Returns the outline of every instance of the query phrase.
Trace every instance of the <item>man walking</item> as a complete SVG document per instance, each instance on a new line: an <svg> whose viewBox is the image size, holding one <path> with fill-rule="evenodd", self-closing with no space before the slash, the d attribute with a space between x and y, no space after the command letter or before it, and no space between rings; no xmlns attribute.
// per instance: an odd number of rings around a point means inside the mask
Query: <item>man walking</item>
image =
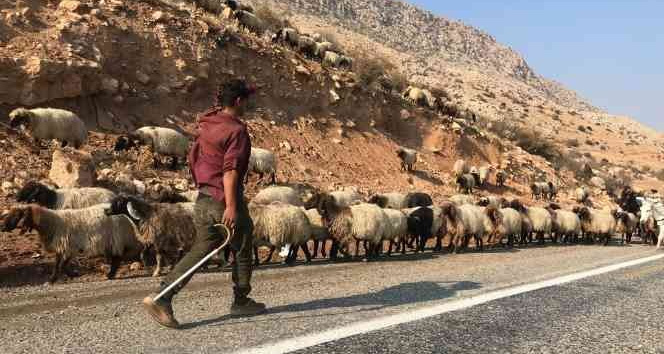
<svg viewBox="0 0 664 354"><path fill-rule="evenodd" d="M235 232L229 244L236 253L232 274L234 301L230 309L231 316L250 316L265 313L265 305L256 302L247 296L251 290L250 281L252 269L252 233L253 225L244 199L242 182L247 171L250 156L251 144L246 125L240 119L246 109L247 103L254 90L241 80L233 80L221 86L217 95L218 104L201 115L199 119L199 134L189 154L189 165L194 181L199 189L199 196L195 204L196 239L191 249L164 279L160 285L160 292L177 279L214 249L220 246L224 238L213 225L222 223ZM147 296L143 302L146 311L161 325L172 328L180 326L173 315L172 298L190 281L191 275L168 293L156 301Z"/></svg>

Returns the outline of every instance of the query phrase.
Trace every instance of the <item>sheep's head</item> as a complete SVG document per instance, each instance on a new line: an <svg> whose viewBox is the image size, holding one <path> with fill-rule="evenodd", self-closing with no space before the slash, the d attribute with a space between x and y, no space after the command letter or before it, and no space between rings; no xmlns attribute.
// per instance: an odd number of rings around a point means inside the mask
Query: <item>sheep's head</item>
<svg viewBox="0 0 664 354"><path fill-rule="evenodd" d="M114 198L111 202L109 208L105 210L105 215L117 215L124 214L135 220L140 220L146 218L149 214L151 210L151 206L147 202L135 197L122 195Z"/></svg>
<svg viewBox="0 0 664 354"><path fill-rule="evenodd" d="M54 205L56 201L57 197L56 193L51 189L45 185L40 183L36 181L28 181L23 187L17 194L16 197L17 202L24 203L36 203L42 206L50 207Z"/></svg>
<svg viewBox="0 0 664 354"><path fill-rule="evenodd" d="M591 214L589 208L585 207L578 207L574 209L574 212L578 215L581 220L589 220L591 216Z"/></svg>
<svg viewBox="0 0 664 354"><path fill-rule="evenodd" d="M533 183L534 184L531 184L530 188L533 193L535 193L539 192L539 188L537 184Z"/></svg>
<svg viewBox="0 0 664 354"><path fill-rule="evenodd" d="M10 123L10 127L14 129L22 125L27 126L30 124L30 120L32 116L32 112L30 110L23 108L18 108L9 113Z"/></svg>
<svg viewBox="0 0 664 354"><path fill-rule="evenodd" d="M483 197L478 201L477 205L480 206L485 207L489 206L490 203L489 198L485 197Z"/></svg>
<svg viewBox="0 0 664 354"><path fill-rule="evenodd" d="M321 194L317 208L318 211L323 219L328 221L338 213L341 208L337 204L335 198L331 195L325 193Z"/></svg>
<svg viewBox="0 0 664 354"><path fill-rule="evenodd" d="M4 220L2 230L4 232L10 232L16 229L20 229L22 234L35 228L36 224L36 216L35 218L36 211L35 207L29 207L15 208L3 217Z"/></svg>
<svg viewBox="0 0 664 354"><path fill-rule="evenodd" d="M559 210L561 209L560 205L559 205L556 203L550 203L548 207L550 209L555 210Z"/></svg>
<svg viewBox="0 0 664 354"><path fill-rule="evenodd" d="M381 195L373 195L368 201L368 203L373 204L375 204L382 208L384 208L387 206L388 202L387 198L385 196Z"/></svg>
<svg viewBox="0 0 664 354"><path fill-rule="evenodd" d="M520 212L521 213L526 213L527 211L526 207L523 204L520 200L516 199L513 199L509 204L510 208L514 209Z"/></svg>
<svg viewBox="0 0 664 354"><path fill-rule="evenodd" d="M114 147L114 151L121 151L128 150L139 145L139 141L138 138L132 135L128 135L130 136L122 136L118 137L115 143Z"/></svg>
<svg viewBox="0 0 664 354"><path fill-rule="evenodd" d="M226 0L225 3L225 5L232 9L234 11L238 9L238 2L235 0Z"/></svg>
<svg viewBox="0 0 664 354"><path fill-rule="evenodd" d="M485 210L486 214L489 218L494 226L495 227L497 227L502 224L503 220L503 215L498 208L489 206Z"/></svg>
<svg viewBox="0 0 664 354"><path fill-rule="evenodd" d="M466 185L466 180L465 175L461 175L456 178L456 184L461 185L459 186L465 187Z"/></svg>

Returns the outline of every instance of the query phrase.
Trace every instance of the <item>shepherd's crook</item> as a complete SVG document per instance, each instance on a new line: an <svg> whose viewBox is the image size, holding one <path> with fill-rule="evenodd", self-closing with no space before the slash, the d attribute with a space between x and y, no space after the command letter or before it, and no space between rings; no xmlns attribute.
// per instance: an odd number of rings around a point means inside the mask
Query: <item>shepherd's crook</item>
<svg viewBox="0 0 664 354"><path fill-rule="evenodd" d="M186 278L196 271L200 267L211 258L229 244L230 240L231 240L233 235L231 231L228 227L223 224L215 224L214 227L223 229L227 236L226 240L222 244L222 245L214 250L202 259L195 265L187 271L181 276L169 285L156 296L151 300L156 301L166 294Z"/></svg>

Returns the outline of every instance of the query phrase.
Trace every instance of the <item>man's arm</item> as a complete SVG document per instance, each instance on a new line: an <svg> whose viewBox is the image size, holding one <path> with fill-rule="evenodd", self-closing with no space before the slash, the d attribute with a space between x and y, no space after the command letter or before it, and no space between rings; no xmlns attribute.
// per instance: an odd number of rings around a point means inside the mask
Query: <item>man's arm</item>
<svg viewBox="0 0 664 354"><path fill-rule="evenodd" d="M225 209L222 221L231 230L236 226L237 212L238 187L239 181L239 174L237 170L231 170L224 172L223 179L225 202Z"/></svg>

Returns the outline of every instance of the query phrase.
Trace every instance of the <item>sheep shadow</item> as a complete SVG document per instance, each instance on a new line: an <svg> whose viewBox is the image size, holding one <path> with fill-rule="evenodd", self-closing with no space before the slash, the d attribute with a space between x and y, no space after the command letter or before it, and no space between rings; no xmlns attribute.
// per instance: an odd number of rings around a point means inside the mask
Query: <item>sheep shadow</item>
<svg viewBox="0 0 664 354"><path fill-rule="evenodd" d="M263 318L251 322L283 321L289 319L307 318L338 315L348 313L354 313L368 311L376 311L397 306L441 300L453 297L462 291L475 290L482 288L481 283L466 281L459 281L439 282L424 281L404 283L378 291L342 297L321 299L273 307L268 309L267 315L280 314L294 314L311 311L316 311L332 309L337 309L341 311L330 314L312 314L273 318ZM192 329L203 326L220 326L232 324L223 322L232 318L229 314L219 317L181 325L183 329ZM371 307L368 309L353 309L360 306Z"/></svg>
<svg viewBox="0 0 664 354"><path fill-rule="evenodd" d="M443 181L437 177L433 176L431 176L425 171L420 170L416 170L411 172L411 174L420 179L433 184L437 186L441 186L444 185Z"/></svg>

